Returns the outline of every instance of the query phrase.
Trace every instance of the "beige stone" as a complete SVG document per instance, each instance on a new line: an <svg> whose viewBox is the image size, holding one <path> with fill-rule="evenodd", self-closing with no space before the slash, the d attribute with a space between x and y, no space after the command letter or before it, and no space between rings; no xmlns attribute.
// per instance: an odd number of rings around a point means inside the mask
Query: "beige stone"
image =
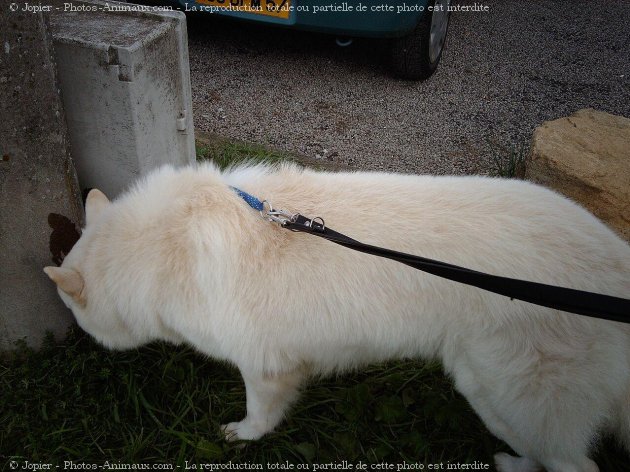
<svg viewBox="0 0 630 472"><path fill-rule="evenodd" d="M530 159L527 165L526 178L554 189L583 205L605 222L630 242L630 119L590 109L583 109L571 116L547 122L534 131Z"/></svg>

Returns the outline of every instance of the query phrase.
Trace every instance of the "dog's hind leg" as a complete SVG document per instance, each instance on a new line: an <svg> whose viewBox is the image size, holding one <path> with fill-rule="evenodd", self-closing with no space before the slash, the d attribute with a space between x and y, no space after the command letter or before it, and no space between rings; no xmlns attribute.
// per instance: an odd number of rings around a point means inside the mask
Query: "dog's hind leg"
<svg viewBox="0 0 630 472"><path fill-rule="evenodd" d="M504 414L505 421L485 402L473 401L472 405L493 434L506 442L523 457L514 457L503 453L495 455L496 469L501 472L578 472L599 472L598 465L587 457L588 441L580 441L587 434L575 435L549 434L549 430L536 432L537 428L530 423L548 423L543 419L535 417L536 413L534 409L527 409L530 413L529 417L522 417L515 411L511 411L509 416ZM578 422L573 422L576 428L582 427L585 431L589 429L588 424L579 425Z"/></svg>
<svg viewBox="0 0 630 472"><path fill-rule="evenodd" d="M491 432L511 446L521 457L512 457L506 454L499 454L495 457L497 469L502 472L535 472L542 470L549 472L598 472L599 468L587 455L595 434L603 419L601 412L605 411L606 403L601 397L598 405L596 396L583 394L579 384L575 388L554 392L555 383L538 386L532 382L526 384L517 369L509 369L513 374L503 372L501 382L496 382L479 374L480 369L472 369L470 359L460 363L454 373L456 388L464 395Z"/></svg>
<svg viewBox="0 0 630 472"><path fill-rule="evenodd" d="M256 440L273 430L282 419L289 406L297 399L300 387L304 378L302 371L296 371L291 373L271 376L241 372L245 383L247 402L247 415L242 421L230 423L221 427L228 440Z"/></svg>

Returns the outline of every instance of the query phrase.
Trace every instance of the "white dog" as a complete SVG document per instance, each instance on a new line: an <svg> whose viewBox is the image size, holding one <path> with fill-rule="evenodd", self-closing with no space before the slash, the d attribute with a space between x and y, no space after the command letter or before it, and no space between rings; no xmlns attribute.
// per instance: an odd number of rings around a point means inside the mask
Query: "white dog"
<svg viewBox="0 0 630 472"><path fill-rule="evenodd" d="M264 220L229 186L234 186L286 210L325 218L326 225L362 242L419 255L494 274L623 297L630 295L630 247L587 211L555 193L527 182L476 177L411 176L379 173L323 173L290 166L236 168L222 174L210 164L194 169L161 168L138 183L130 192L110 203L102 193L92 190L87 201L87 228L60 268L48 267L44 270L58 286L60 296L73 311L80 326L106 346L116 349L133 348L155 340L189 343L203 353L238 365L246 385L247 417L224 427L228 438L255 440L276 428L308 375L337 372L374 362L411 357L438 358L492 433L507 442L522 458L498 453L496 460L499 471L596 472L598 467L587 455L599 432L610 431L630 448L630 330L627 325L570 314L518 301L423 273L399 263L363 254L306 234L294 233Z"/></svg>

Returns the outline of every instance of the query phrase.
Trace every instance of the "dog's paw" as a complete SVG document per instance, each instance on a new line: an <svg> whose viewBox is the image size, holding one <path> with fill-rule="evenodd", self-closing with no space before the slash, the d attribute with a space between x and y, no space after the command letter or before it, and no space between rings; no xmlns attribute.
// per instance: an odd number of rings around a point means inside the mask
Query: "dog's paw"
<svg viewBox="0 0 630 472"><path fill-rule="evenodd" d="M224 436L226 441L231 442L239 440L237 433L238 427L239 422L232 422L232 423L221 425L220 429Z"/></svg>
<svg viewBox="0 0 630 472"><path fill-rule="evenodd" d="M245 440L249 441L259 439L265 434L255 427L246 419L240 422L234 422L221 426L221 430L225 437L226 441L231 442Z"/></svg>
<svg viewBox="0 0 630 472"><path fill-rule="evenodd" d="M499 453L494 456L497 472L539 472L543 470L536 462L524 457L515 457L505 453Z"/></svg>

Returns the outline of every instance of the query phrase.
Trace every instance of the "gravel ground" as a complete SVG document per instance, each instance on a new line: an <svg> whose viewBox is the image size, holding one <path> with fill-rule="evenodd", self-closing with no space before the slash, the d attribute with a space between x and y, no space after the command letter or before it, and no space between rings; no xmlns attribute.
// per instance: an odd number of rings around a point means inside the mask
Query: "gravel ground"
<svg viewBox="0 0 630 472"><path fill-rule="evenodd" d="M230 138L258 143L362 169L441 174L486 173L492 169L493 155L530 140L532 131L543 122L589 107L630 117L630 3L626 0L578 0L574 1L528 0L498 0L483 2L490 7L489 13L459 13L452 16L447 47L438 71L429 81L417 83L392 79L386 63L387 49L383 41L358 40L349 48L338 48L331 37L231 21L208 15L189 15L189 42L195 127Z"/></svg>

